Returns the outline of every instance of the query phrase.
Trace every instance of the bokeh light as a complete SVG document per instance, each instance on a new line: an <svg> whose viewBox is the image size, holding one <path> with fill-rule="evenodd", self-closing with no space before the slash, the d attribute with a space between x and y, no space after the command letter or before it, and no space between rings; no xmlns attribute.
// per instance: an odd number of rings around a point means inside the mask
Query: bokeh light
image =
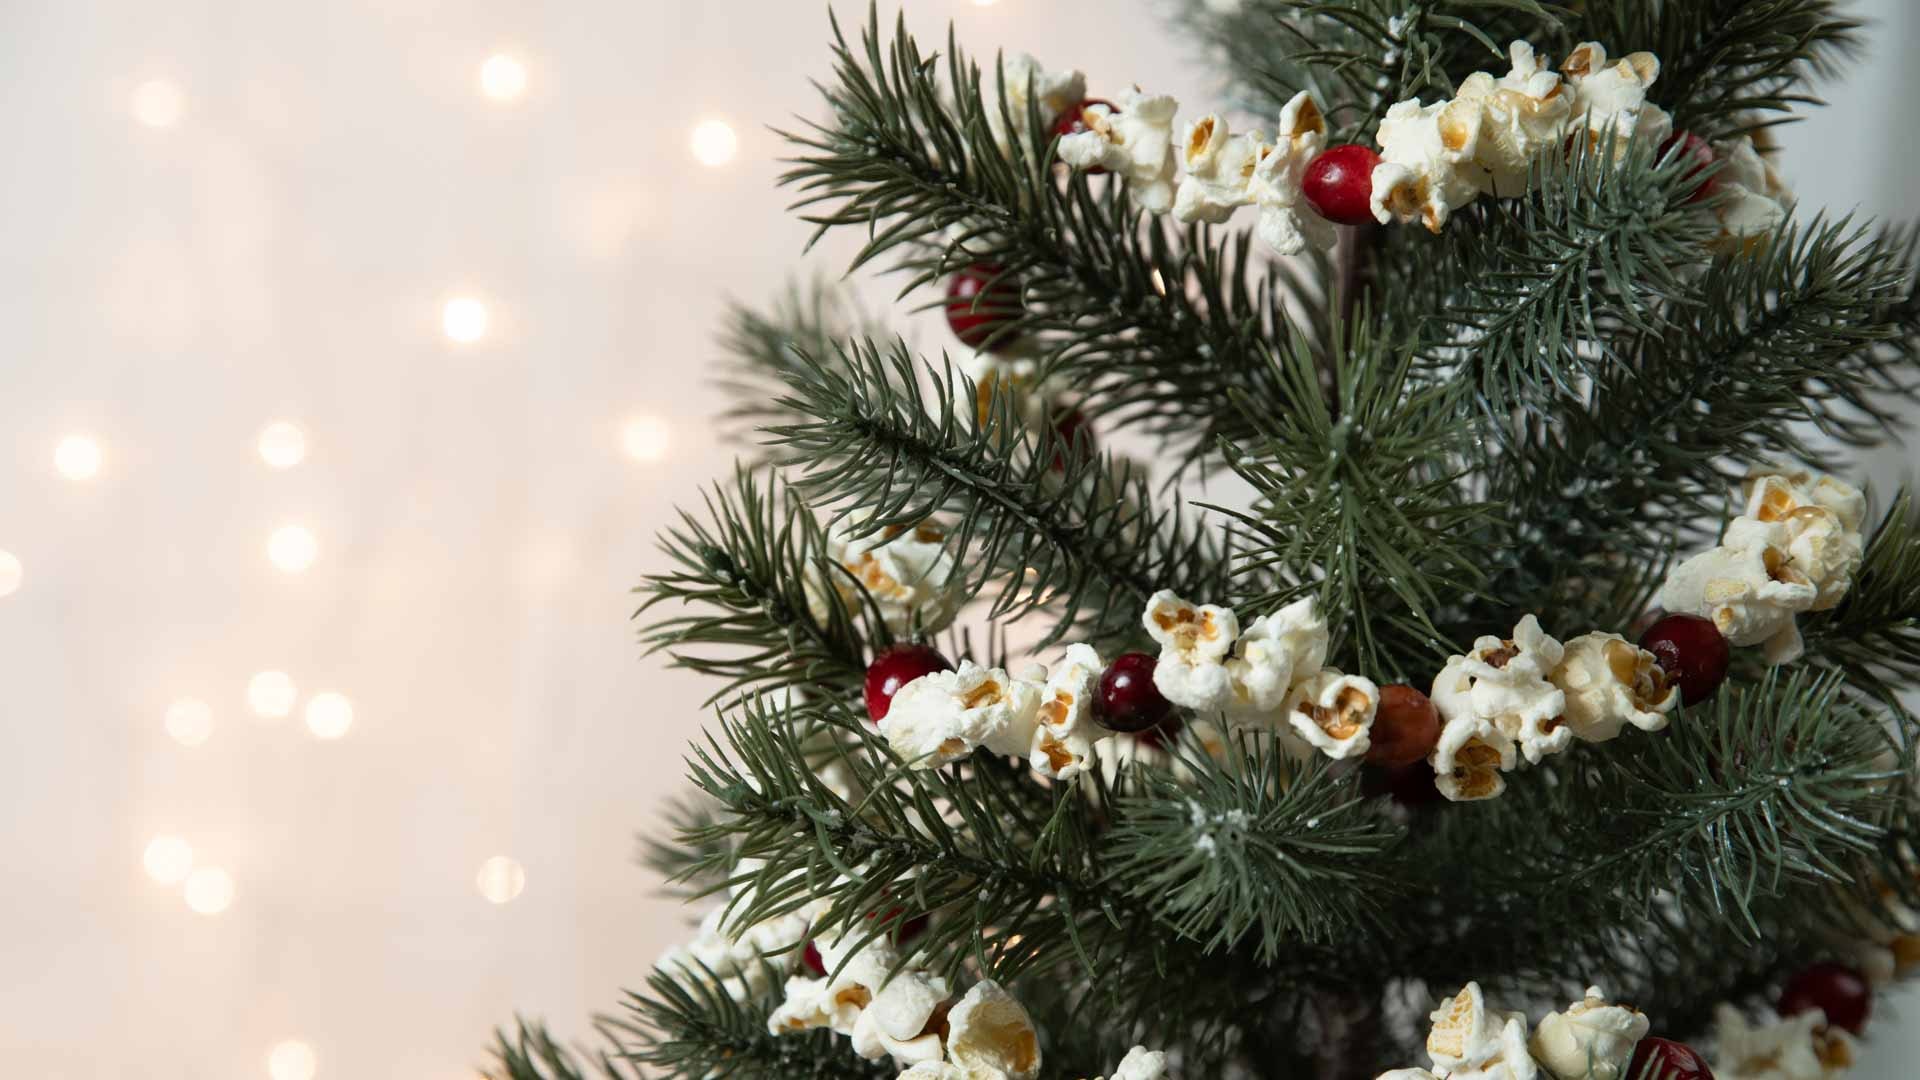
<svg viewBox="0 0 1920 1080"><path fill-rule="evenodd" d="M192 871L186 878L183 893L187 906L196 913L206 915L220 914L229 908L234 898L234 884L230 875L223 869L216 867L203 867Z"/></svg>
<svg viewBox="0 0 1920 1080"><path fill-rule="evenodd" d="M192 870L194 857L192 848L188 841L178 835L162 834L152 838L143 852L143 865L148 876L157 883L170 886L175 885L186 879Z"/></svg>
<svg viewBox="0 0 1920 1080"><path fill-rule="evenodd" d="M662 419L654 416L639 416L626 421L621 430L622 446L627 455L636 461L648 463L657 462L665 458L670 447L671 429Z"/></svg>
<svg viewBox="0 0 1920 1080"><path fill-rule="evenodd" d="M0 549L0 597L7 597L18 591L22 584L24 573L24 566L17 557L6 551Z"/></svg>
<svg viewBox="0 0 1920 1080"><path fill-rule="evenodd" d="M304 1041L293 1039L280 1042L270 1049L267 1060L269 1080L313 1080L318 1070L318 1061L316 1051Z"/></svg>
<svg viewBox="0 0 1920 1080"><path fill-rule="evenodd" d="M337 739L345 735L353 724L354 711L350 700L343 695L335 692L322 692L310 699L305 710L305 720L308 728L315 737L325 740Z"/></svg>
<svg viewBox="0 0 1920 1080"><path fill-rule="evenodd" d="M184 698L173 702L166 711L164 725L167 734L175 741L185 747L196 747L206 742L212 733L214 721L213 710L207 702L194 698Z"/></svg>
<svg viewBox="0 0 1920 1080"><path fill-rule="evenodd" d="M526 70L520 61L511 56L501 54L490 57L482 64L479 75L481 91L489 99L503 103L515 101L523 95L527 80Z"/></svg>
<svg viewBox="0 0 1920 1080"><path fill-rule="evenodd" d="M142 83L134 89L129 100L130 111L138 122L150 128L161 129L172 127L182 118L185 106L184 94L178 86L166 79L153 79Z"/></svg>
<svg viewBox="0 0 1920 1080"><path fill-rule="evenodd" d="M104 452L97 440L87 434L72 434L62 439L56 447L54 457L56 468L65 478L76 481L85 481L97 476L103 464Z"/></svg>
<svg viewBox="0 0 1920 1080"><path fill-rule="evenodd" d="M715 167L727 164L735 157L738 147L738 137L730 124L720 119L710 119L700 123L693 129L690 143L693 155L702 164Z"/></svg>
<svg viewBox="0 0 1920 1080"><path fill-rule="evenodd" d="M461 344L469 344L479 341L486 334L489 323L489 313L484 303L473 297L457 297L446 301L443 310L442 321L444 333L449 340Z"/></svg>
<svg viewBox="0 0 1920 1080"><path fill-rule="evenodd" d="M283 719L292 713L297 696L297 689L293 680L284 672L270 670L261 672L252 677L247 686L246 695L249 708L257 716L263 719Z"/></svg>
<svg viewBox="0 0 1920 1080"><path fill-rule="evenodd" d="M505 904L517 898L524 890L526 878L524 868L513 858L503 855L488 858L481 866L476 879L476 885L481 895L494 904Z"/></svg>
<svg viewBox="0 0 1920 1080"><path fill-rule="evenodd" d="M286 421L276 421L266 426L260 433L258 439L258 452L265 463L274 469L287 469L298 465L305 460L307 449L305 434L297 425Z"/></svg>
<svg viewBox="0 0 1920 1080"><path fill-rule="evenodd" d="M298 525L287 525L275 530L270 537L267 549L269 559L276 568L286 573L297 574L308 570L318 557L318 542L310 530Z"/></svg>

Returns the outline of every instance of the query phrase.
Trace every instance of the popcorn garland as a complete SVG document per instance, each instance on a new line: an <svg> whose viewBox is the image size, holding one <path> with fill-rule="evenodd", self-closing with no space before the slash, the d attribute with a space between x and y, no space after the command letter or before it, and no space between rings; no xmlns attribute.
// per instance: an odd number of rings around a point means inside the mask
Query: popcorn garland
<svg viewBox="0 0 1920 1080"><path fill-rule="evenodd" d="M1483 195L1508 199L1523 194L1533 161L1547 153L1563 153L1574 138L1584 137L1591 149L1613 143L1615 156L1623 156L1630 139L1665 146L1676 139L1670 115L1646 97L1661 72L1658 57L1642 50L1614 60L1597 41L1577 45L1557 71L1526 41L1513 41L1506 75L1477 71L1462 82L1454 98L1423 104L1415 98L1394 103L1384 114L1375 136L1380 151L1370 177L1370 210L1380 224L1418 222L1437 234L1453 213ZM1029 77L1048 117L1076 116L1080 129L1058 139L1057 156L1075 169L1108 171L1124 178L1140 208L1185 222L1225 223L1240 206L1258 206L1257 235L1283 256L1334 245L1332 222L1310 210L1301 185L1308 166L1326 147L1327 127L1319 104L1307 90L1296 94L1281 111L1273 141L1260 129L1234 134L1217 113L1190 122L1178 144L1172 136L1177 100L1132 88L1117 106L1084 100L1084 74L1047 72L1030 56L1021 54L1006 61L1007 106L1016 119L1026 113ZM1711 144L1711 156L1725 162L1710 184L1726 196L1716 209L1722 232L1716 246L1742 248L1775 229L1788 216L1792 195L1746 137ZM1006 147L997 108L988 110L998 139ZM1691 145L1706 143L1684 132Z"/></svg>

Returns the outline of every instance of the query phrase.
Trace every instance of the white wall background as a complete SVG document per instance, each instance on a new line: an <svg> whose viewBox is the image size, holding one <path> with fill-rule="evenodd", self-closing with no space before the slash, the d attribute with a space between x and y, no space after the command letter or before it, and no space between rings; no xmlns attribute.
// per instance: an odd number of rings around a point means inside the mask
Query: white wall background
<svg viewBox="0 0 1920 1080"><path fill-rule="evenodd" d="M793 272L805 229L784 214L770 124L815 107L806 79L827 70L823 4L585 0L556 4L439 0L11 1L0 12L0 546L25 568L0 606L0 1067L10 1077L266 1077L269 1047L299 1039L316 1053L319 1077L470 1078L489 1027L524 1009L575 1035L682 930L630 856L663 796L681 789L679 753L701 722L702 681L637 657L626 588L659 563L650 538L730 460L705 420L722 403L706 382L722 297L770 297ZM1810 204L1910 214L1920 19L1902 0L1878 0L1871 61L1832 94L1838 107L1789 132L1786 171ZM1215 76L1139 2L911 0L914 25L935 35L949 18L976 51L1003 44L1088 69L1097 88L1142 81L1203 103ZM300 693L344 692L356 710L345 738L321 741L300 720L250 716L244 687L263 670L285 670ZM142 850L156 834L178 835L235 884L225 911L203 916L142 870ZM299 467L269 470L253 447L272 420L297 422L310 447ZM731 121L741 143L732 163L707 168L689 154L690 129L709 117ZM442 303L456 294L479 298L492 316L482 340L457 346L442 334ZM496 52L525 64L525 96L501 105L477 92L478 67ZM299 575L269 564L267 537L289 522L311 530L319 556ZM1920 1046L1887 1015L1863 1076L1911 1076L1900 1060ZM475 873L496 854L524 866L525 892L505 905L481 897ZM168 737L168 707L189 697L211 707L212 736L191 749ZM55 446L78 432L103 451L97 476L74 482L55 470ZM625 454L622 427L639 417L665 424L669 443L660 461ZM809 269L838 271L844 246Z"/></svg>

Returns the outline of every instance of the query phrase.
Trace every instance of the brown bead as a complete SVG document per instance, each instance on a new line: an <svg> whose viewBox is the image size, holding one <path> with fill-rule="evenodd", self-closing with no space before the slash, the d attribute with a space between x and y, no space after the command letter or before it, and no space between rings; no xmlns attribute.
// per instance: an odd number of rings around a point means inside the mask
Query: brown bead
<svg viewBox="0 0 1920 1080"><path fill-rule="evenodd" d="M1442 727L1437 709L1426 695L1414 688L1403 684L1391 684L1380 688L1380 701L1370 733L1370 747L1365 758L1369 763L1386 766L1406 766L1426 758L1436 746Z"/></svg>

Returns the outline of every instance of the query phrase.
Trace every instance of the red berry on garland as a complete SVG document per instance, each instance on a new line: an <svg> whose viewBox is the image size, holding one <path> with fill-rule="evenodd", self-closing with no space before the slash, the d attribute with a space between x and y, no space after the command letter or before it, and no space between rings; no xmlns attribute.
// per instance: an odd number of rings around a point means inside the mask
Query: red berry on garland
<svg viewBox="0 0 1920 1080"><path fill-rule="evenodd" d="M1018 283L999 265L977 262L957 272L948 283L945 311L949 326L963 343L978 349L999 331L1022 314L1024 310Z"/></svg>
<svg viewBox="0 0 1920 1080"><path fill-rule="evenodd" d="M801 958L801 965L817 978L824 978L827 974L823 958L814 941L808 940L804 947Z"/></svg>
<svg viewBox="0 0 1920 1080"><path fill-rule="evenodd" d="M1714 1074L1701 1055L1686 1044L1658 1037L1644 1037L1637 1043L1626 1074L1627 1080L1714 1080Z"/></svg>
<svg viewBox="0 0 1920 1080"><path fill-rule="evenodd" d="M1829 1025L1843 1028L1855 1035L1860 1035L1871 1012L1871 989L1865 978L1856 970L1835 962L1818 962L1805 968L1788 980L1777 1009L1783 1017L1818 1009L1823 1012Z"/></svg>
<svg viewBox="0 0 1920 1080"><path fill-rule="evenodd" d="M1112 103L1104 99L1087 98L1070 107L1057 118L1052 129L1053 136L1061 138L1085 132L1090 129L1087 119L1087 110L1096 105L1105 107L1110 115L1117 115L1119 111ZM1082 170L1088 175L1099 175L1108 172L1104 167L1096 165Z"/></svg>
<svg viewBox="0 0 1920 1080"><path fill-rule="evenodd" d="M1357 144L1347 144L1330 148L1315 157L1307 166L1302 179L1302 191L1309 204L1323 217L1338 224L1359 225L1375 222L1371 207L1373 170L1382 160L1373 149Z"/></svg>
<svg viewBox="0 0 1920 1080"><path fill-rule="evenodd" d="M1365 760L1371 764L1385 766L1408 766L1427 757L1436 746L1442 727L1437 709L1426 695L1413 687L1401 684L1391 684L1380 688L1380 698L1370 735L1370 744Z"/></svg>
<svg viewBox="0 0 1920 1080"><path fill-rule="evenodd" d="M1078 408L1068 407L1055 412L1052 419L1052 426L1058 441L1053 452L1051 466L1054 472L1063 472L1070 458L1076 460L1091 454L1093 449L1092 433L1087 424L1087 418Z"/></svg>
<svg viewBox="0 0 1920 1080"><path fill-rule="evenodd" d="M1679 146L1678 157L1695 162L1685 175L1689 179L1698 174L1716 159L1711 145L1704 139L1688 130L1672 134L1661 146L1662 155L1672 153L1675 146ZM1686 199L1687 203L1697 203L1714 195L1718 191L1719 177L1715 175L1704 178Z"/></svg>
<svg viewBox="0 0 1920 1080"><path fill-rule="evenodd" d="M919 644L900 644L881 651L868 666L865 677L864 696L870 719L876 724L888 714L892 700L900 688L923 675L950 670L953 666L944 656L930 646Z"/></svg>
<svg viewBox="0 0 1920 1080"><path fill-rule="evenodd" d="M1155 686L1154 677L1157 660L1146 653L1132 652L1118 656L1104 671L1097 686L1094 715L1100 725L1110 730L1129 733L1140 733L1159 726L1172 713L1172 705Z"/></svg>
<svg viewBox="0 0 1920 1080"><path fill-rule="evenodd" d="M1711 620L1697 615L1677 613L1665 616L1650 626L1640 639L1640 646L1653 654L1668 678L1680 687L1683 703L1691 706L1712 696L1725 678L1730 660L1730 645Z"/></svg>
<svg viewBox="0 0 1920 1080"><path fill-rule="evenodd" d="M1164 749L1171 745L1184 727L1184 720L1179 714L1172 714L1158 725L1135 734L1137 741L1146 746L1156 749Z"/></svg>

